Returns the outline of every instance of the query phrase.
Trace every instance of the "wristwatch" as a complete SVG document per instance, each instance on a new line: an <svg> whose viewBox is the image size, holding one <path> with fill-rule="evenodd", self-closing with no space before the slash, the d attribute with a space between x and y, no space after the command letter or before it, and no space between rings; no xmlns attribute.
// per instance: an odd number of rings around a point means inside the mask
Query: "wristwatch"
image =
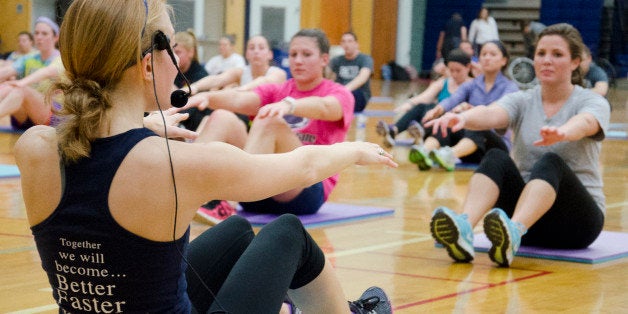
<svg viewBox="0 0 628 314"><path fill-rule="evenodd" d="M296 99L292 97L288 96L282 100L290 105L290 108L288 114L293 114L295 110L296 104Z"/></svg>

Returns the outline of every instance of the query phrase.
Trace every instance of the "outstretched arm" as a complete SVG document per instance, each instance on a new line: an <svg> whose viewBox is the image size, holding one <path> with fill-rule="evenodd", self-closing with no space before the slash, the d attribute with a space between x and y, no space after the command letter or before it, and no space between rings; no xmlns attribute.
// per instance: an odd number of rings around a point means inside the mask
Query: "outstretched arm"
<svg viewBox="0 0 628 314"><path fill-rule="evenodd" d="M292 105L285 101L265 105L259 110L258 117L263 118L269 116L282 116L289 114L312 119L331 121L337 121L343 118L343 109L339 101L336 97L330 96L321 97L319 96L312 96L296 99Z"/></svg>
<svg viewBox="0 0 628 314"><path fill-rule="evenodd" d="M392 167L397 167L390 154L384 151L379 145L366 142L344 142L331 145L305 145L290 152L279 154L250 154L226 143L215 142L204 144L193 144L176 142L173 154L175 164L176 176L197 179L180 181L181 191L187 191L179 196L185 198L181 208L196 208L208 199L227 199L237 201L251 201L265 198L282 193L291 189L310 186L340 172L351 165L382 165ZM261 179L265 184L260 184Z"/></svg>
<svg viewBox="0 0 628 314"><path fill-rule="evenodd" d="M59 68L56 64L51 64L47 66L39 69L23 78L19 80L15 81L14 85L16 86L23 87L40 82L44 80L57 77L60 73Z"/></svg>
<svg viewBox="0 0 628 314"><path fill-rule="evenodd" d="M453 133L465 128L465 129L476 130L499 129L508 127L509 121L509 117L507 111L495 103L488 106L477 106L460 114L452 113L447 113L441 117L425 123L425 127L433 127L433 134L436 134L440 130L444 137L447 135L447 128L451 128Z"/></svg>
<svg viewBox="0 0 628 314"><path fill-rule="evenodd" d="M541 128L540 133L541 139L534 142L534 146L549 146L562 141L576 141L588 136L592 136L598 133L601 127L599 123L593 115L589 113L582 113L572 117L566 123L559 127L549 126L545 126Z"/></svg>
<svg viewBox="0 0 628 314"><path fill-rule="evenodd" d="M256 87L263 84L274 84L283 83L287 78L287 73L283 70L276 70L271 72L266 75L258 77L246 84L239 86L236 90L243 91L248 91L252 90Z"/></svg>
<svg viewBox="0 0 628 314"><path fill-rule="evenodd" d="M416 105L421 104L429 104L435 102L436 98L443 88L446 78L442 77L434 81L421 93L407 100L399 107L395 108L395 112L406 112Z"/></svg>
<svg viewBox="0 0 628 314"><path fill-rule="evenodd" d="M217 75L210 75L203 78L195 82L190 85L193 95L203 91L207 91L219 89L234 83L238 83L242 75L243 69L238 67L232 68L224 72Z"/></svg>
<svg viewBox="0 0 628 314"><path fill-rule="evenodd" d="M187 105L183 109L193 108L196 107L200 110L203 110L207 108L216 109L223 109L242 114L251 116L255 116L257 113L261 102L259 97L255 92L249 91L239 91L235 89L228 89L224 90L200 93L189 98Z"/></svg>

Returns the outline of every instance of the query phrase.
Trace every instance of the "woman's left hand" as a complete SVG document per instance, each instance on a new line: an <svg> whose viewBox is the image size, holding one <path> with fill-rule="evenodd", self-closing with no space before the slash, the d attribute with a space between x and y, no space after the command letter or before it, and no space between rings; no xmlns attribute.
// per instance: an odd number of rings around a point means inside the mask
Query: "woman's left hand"
<svg viewBox="0 0 628 314"><path fill-rule="evenodd" d="M460 113L472 108L473 106L467 102L462 102L464 103L461 103L452 109L452 112L456 113Z"/></svg>
<svg viewBox="0 0 628 314"><path fill-rule="evenodd" d="M153 112L144 118L144 126L163 137L165 136L163 122L165 119L166 125L166 131L169 138L182 138L190 140L194 140L198 137L198 133L182 128L178 126L181 121L185 120L189 117L189 113L179 113L180 108L169 108L163 112L163 120L160 112Z"/></svg>
<svg viewBox="0 0 628 314"><path fill-rule="evenodd" d="M272 117L277 116L282 117L285 115L289 114L290 104L284 101L278 102L266 105L260 108L256 117L261 118Z"/></svg>
<svg viewBox="0 0 628 314"><path fill-rule="evenodd" d="M565 140L566 138L566 133L561 130L557 127L549 126L545 126L541 128L540 133L541 139L534 142L533 144L536 146L549 146Z"/></svg>
<svg viewBox="0 0 628 314"><path fill-rule="evenodd" d="M466 121L463 115L449 112L438 118L434 119L427 122L422 125L426 128L432 127L432 134L435 135L440 131L443 137L447 136L447 129L451 128L452 132L456 132L464 128Z"/></svg>

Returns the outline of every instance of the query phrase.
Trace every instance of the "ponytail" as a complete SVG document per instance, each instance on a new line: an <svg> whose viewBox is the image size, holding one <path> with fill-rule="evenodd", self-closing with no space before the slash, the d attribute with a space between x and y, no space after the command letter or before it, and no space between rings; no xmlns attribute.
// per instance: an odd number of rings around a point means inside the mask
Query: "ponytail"
<svg viewBox="0 0 628 314"><path fill-rule="evenodd" d="M107 91L102 89L99 83L92 80L79 78L68 82L60 82L56 83L53 89L61 90L64 96L64 103L60 113L63 118L62 122L57 128L57 132L59 139L59 145L62 158L67 162L75 162L84 157L88 157L91 150L91 142L97 138L103 122L107 120L107 112L111 107L111 103Z"/></svg>

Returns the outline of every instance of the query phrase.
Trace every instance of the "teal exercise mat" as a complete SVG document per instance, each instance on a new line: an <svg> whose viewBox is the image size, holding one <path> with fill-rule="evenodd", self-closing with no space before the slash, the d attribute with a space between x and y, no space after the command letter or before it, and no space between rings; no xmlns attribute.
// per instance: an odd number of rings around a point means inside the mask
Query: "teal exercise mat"
<svg viewBox="0 0 628 314"><path fill-rule="evenodd" d="M0 178L8 178L19 177L20 173L17 166L13 165L0 164Z"/></svg>

